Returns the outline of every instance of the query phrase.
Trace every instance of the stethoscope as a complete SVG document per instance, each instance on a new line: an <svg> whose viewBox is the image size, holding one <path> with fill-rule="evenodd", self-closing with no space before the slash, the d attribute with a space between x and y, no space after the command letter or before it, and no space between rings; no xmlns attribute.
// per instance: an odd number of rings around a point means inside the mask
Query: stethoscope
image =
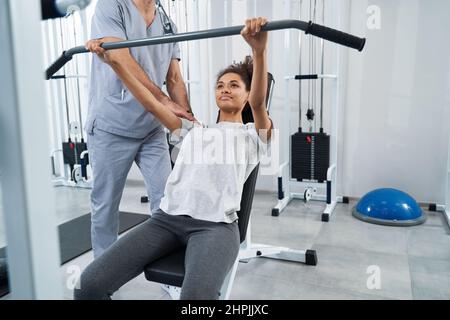
<svg viewBox="0 0 450 320"><path fill-rule="evenodd" d="M164 35L173 34L174 34L170 20L169 16L168 16L160 2L160 0L156 0L156 6L159 11L160 14L159 14L164 31Z"/></svg>

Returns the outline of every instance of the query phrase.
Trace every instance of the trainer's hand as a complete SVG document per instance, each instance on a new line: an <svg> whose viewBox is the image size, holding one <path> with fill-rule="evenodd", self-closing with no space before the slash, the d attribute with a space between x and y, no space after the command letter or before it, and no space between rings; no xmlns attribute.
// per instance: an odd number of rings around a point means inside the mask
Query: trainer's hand
<svg viewBox="0 0 450 320"><path fill-rule="evenodd" d="M190 121L196 121L196 120L192 113L186 110L174 102L172 101L167 102L169 103L165 103L174 114L180 118L182 118L186 119Z"/></svg>
<svg viewBox="0 0 450 320"><path fill-rule="evenodd" d="M108 63L109 62L108 57L109 56L105 53L108 52L100 46L105 42L101 39L94 39L88 41L85 46L87 50L99 56L99 58Z"/></svg>

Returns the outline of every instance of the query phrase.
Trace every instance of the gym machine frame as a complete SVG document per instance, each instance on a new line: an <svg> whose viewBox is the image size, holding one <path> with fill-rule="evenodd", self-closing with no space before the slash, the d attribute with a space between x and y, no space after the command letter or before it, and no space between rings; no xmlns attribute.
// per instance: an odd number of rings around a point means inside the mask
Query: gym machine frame
<svg viewBox="0 0 450 320"><path fill-rule="evenodd" d="M289 148L287 151L287 161L280 166L278 178L278 203L272 210L272 216L279 216L280 214L293 199L300 199L306 201L310 200L319 201L326 201L326 207L322 214L321 221L328 222L338 202L348 203L348 198L336 195L337 149L337 142L336 137L338 132L337 128L338 100L337 93L333 104L332 117L332 122L330 134L330 165L327 172L327 180L322 183L314 181L300 181L292 179L290 154L292 141L291 140L290 130L291 126L289 126L289 132L282 137L283 141L289 141ZM328 79L334 82L336 87L338 87L338 75L326 75L322 74L317 76L323 79ZM289 93L289 82L296 79L297 76L287 76L285 79L285 95L288 97ZM290 123L289 112L289 98L286 98L284 103L285 107L285 120ZM311 188L315 190L311 192L315 194L317 189L323 188L325 184L326 195L309 194ZM304 193L290 191L296 186L303 187Z"/></svg>
<svg viewBox="0 0 450 320"><path fill-rule="evenodd" d="M449 137L448 158L448 163L446 172L444 178L446 179L445 190L446 188L445 199L445 203L443 204L429 204L428 210L432 212L441 212L443 213L450 228L450 135Z"/></svg>
<svg viewBox="0 0 450 320"><path fill-rule="evenodd" d="M446 183L445 188L446 188L445 199L445 204L430 204L429 207L429 211L436 212L438 211L443 213L450 228L450 135L449 137L448 158L447 172L445 174Z"/></svg>
<svg viewBox="0 0 450 320"><path fill-rule="evenodd" d="M52 76L49 80L54 80L48 84L50 91L49 100L53 108L54 122L55 147L50 153L54 186L64 186L90 189L92 186L92 173L90 168L87 147L83 133L83 127L81 103L81 88L80 79L88 79L88 75L80 74L80 69L87 74L88 64L86 59L80 66L79 61L75 61L74 68L66 68L62 74ZM48 21L45 27L50 31L46 36L47 47L54 49L49 49L47 53L50 57L57 55L56 50L65 45L64 35L70 33L71 28L74 32L70 35L76 42L79 37L76 31L76 22L75 17L72 13L69 17L61 18L57 21L53 20ZM85 26L86 16L85 11L78 11L81 25L84 27L80 38L84 40L87 33L87 27ZM69 92L74 91L77 102L69 101ZM51 32L54 35L53 40L49 37ZM65 110L58 106L65 105ZM72 119L77 118L71 121L71 114L72 112ZM67 39L67 42L74 42ZM60 38L59 43L57 38Z"/></svg>
<svg viewBox="0 0 450 320"><path fill-rule="evenodd" d="M446 195L446 201L445 208L444 212L447 220L448 225L450 226L450 138L449 140L449 148L448 153L449 151L448 158L447 176Z"/></svg>
<svg viewBox="0 0 450 320"><path fill-rule="evenodd" d="M48 159L48 119L45 111L46 105L42 75L42 39L39 2L26 0L1 0L0 5L0 21L2 32L0 32L1 51L0 68L2 75L0 79L0 94L2 101L0 105L0 142L5 151L0 153L0 163L4 218L7 241L7 253L9 286L12 300L50 300L63 298L60 274L59 242L56 225L55 198L49 173L50 167Z"/></svg>
<svg viewBox="0 0 450 320"><path fill-rule="evenodd" d="M317 260L315 252L302 250L294 250L287 248L252 244L250 235L251 225L247 230L247 240L242 244L238 258L224 283L224 298L228 297L231 290L230 279L233 279L237 269L237 264L238 260L247 260L256 257L264 257L299 262L309 264L315 264ZM271 31L285 29L299 29L306 33L362 51L366 40L346 33L310 22L306 22L298 20L281 20L267 23L262 29L264 31ZM152 45L166 43L187 41L228 36L239 35L244 26L238 26L213 29L195 32L191 32L146 39L123 41L111 43L103 43L102 47L107 50ZM46 78L49 79L68 62L72 59L73 55L88 52L84 46L79 46L63 52L59 59L54 62L46 71ZM172 297L176 298L179 294L179 289L172 286L167 286L166 289ZM287 113L284 115L289 119Z"/></svg>
<svg viewBox="0 0 450 320"><path fill-rule="evenodd" d="M322 55L321 74L305 75L300 74L287 76L285 78L284 122L289 124L287 129L281 137L282 141L289 141L289 148L285 149L284 154L286 161L280 165L278 176L278 203L272 210L272 216L279 216L280 214L293 199L301 199L306 202L310 200L326 202L326 206L320 219L324 222L328 222L338 202L348 203L348 198L337 196L336 189L337 167L337 147L339 104L339 62L340 58L339 49L335 46L335 55L334 64L335 70L334 74L324 74L324 43L322 39ZM292 134L290 111L289 84L292 80L300 81L300 87L303 80L316 81L320 79L322 87L321 98L321 119L323 116L323 82L326 80L332 81L334 85L332 89L331 121L330 136L330 163L328 168L326 181L322 182L314 181L299 181L293 178L292 171L292 162L291 158L292 146L291 134ZM286 56L288 54L290 45L290 39L289 34L286 34L285 48ZM316 194L318 189L325 189L325 194ZM304 192L293 192L295 188L303 188ZM299 101L300 120L301 118L301 101ZM301 39L299 40L300 54L301 56ZM337 12L337 8L334 8L333 12ZM285 61L289 61L288 55ZM303 124L299 123L299 129ZM286 67L287 72L290 69Z"/></svg>

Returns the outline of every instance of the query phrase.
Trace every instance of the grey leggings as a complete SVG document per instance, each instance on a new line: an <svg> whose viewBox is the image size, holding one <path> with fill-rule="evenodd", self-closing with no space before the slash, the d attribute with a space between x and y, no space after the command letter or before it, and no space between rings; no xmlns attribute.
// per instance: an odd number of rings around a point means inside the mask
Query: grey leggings
<svg viewBox="0 0 450 320"><path fill-rule="evenodd" d="M116 291L123 285L143 272L145 266L163 256L176 250L181 246L186 245L185 268L185 275L180 298L186 300L211 300L219 298L219 292L227 273L231 268L238 254L240 242L237 221L231 224L217 223L194 219L187 216L173 216L162 212L158 212L145 222L132 230L116 242L106 251L86 268L80 278L79 289L74 290L74 299L110 299L110 295Z"/></svg>

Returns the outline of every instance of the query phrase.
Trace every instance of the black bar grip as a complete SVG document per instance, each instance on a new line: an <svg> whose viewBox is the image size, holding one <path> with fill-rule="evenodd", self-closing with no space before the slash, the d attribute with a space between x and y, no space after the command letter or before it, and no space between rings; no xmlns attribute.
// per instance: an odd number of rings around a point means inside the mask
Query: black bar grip
<svg viewBox="0 0 450 320"><path fill-rule="evenodd" d="M72 60L72 55L66 55L66 51L64 51L60 57L46 70L46 80L47 80L51 79L53 75L59 71L66 63Z"/></svg>
<svg viewBox="0 0 450 320"><path fill-rule="evenodd" d="M365 45L366 39L357 37L337 30L326 27L321 25L315 24L310 21L307 30L305 30L305 34L310 34L342 45L353 48L359 51L363 50Z"/></svg>
<svg viewBox="0 0 450 320"><path fill-rule="evenodd" d="M314 75L299 75L295 76L295 80L313 80L318 79L318 75L316 74Z"/></svg>

